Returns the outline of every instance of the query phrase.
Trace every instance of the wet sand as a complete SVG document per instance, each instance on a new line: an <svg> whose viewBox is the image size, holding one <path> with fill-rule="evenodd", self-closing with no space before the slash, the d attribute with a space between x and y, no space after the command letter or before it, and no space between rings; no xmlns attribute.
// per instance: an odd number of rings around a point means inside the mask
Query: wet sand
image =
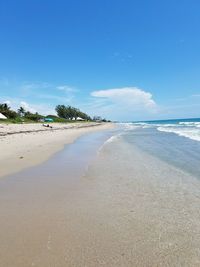
<svg viewBox="0 0 200 267"><path fill-rule="evenodd" d="M43 126L39 123L31 124L0 124L0 147L1 151L0 156L0 177L13 173L15 173L21 170L41 163L45 161L55 153L63 148L65 144L71 143L77 138L82 135L86 133L91 132L113 128L115 126L113 124L109 123L83 122L85 123L53 123L52 128Z"/></svg>
<svg viewBox="0 0 200 267"><path fill-rule="evenodd" d="M56 155L49 161L40 166L0 180L0 266L13 267L37 266L42 267L60 267L65 266L74 267L115 266L119 267L148 266L200 266L200 186L198 180L176 168L136 148L131 151L127 143L119 142L108 142L99 150L100 145L106 139L100 135L89 135L81 138Z"/></svg>

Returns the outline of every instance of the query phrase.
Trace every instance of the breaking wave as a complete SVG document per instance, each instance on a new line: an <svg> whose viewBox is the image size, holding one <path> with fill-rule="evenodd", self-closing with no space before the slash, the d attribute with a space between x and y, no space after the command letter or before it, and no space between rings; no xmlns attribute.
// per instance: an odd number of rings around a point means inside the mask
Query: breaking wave
<svg viewBox="0 0 200 267"><path fill-rule="evenodd" d="M162 127L164 126L156 128L159 130L159 131L173 133L177 134L177 135L192 139L192 140L199 141L200 141L200 128L199 126L195 127L192 126L188 127Z"/></svg>
<svg viewBox="0 0 200 267"><path fill-rule="evenodd" d="M200 141L200 119L193 119L189 120L187 119L185 120L172 120L148 122L147 122L125 123L124 126L125 130L132 130L140 128L146 129L144 128L155 128L159 131L164 132L173 133L178 135L184 137L197 141Z"/></svg>

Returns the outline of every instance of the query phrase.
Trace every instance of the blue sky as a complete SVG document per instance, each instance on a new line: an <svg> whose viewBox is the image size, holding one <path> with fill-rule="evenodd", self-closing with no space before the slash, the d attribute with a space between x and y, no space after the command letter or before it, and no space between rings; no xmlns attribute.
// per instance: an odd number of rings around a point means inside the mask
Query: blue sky
<svg viewBox="0 0 200 267"><path fill-rule="evenodd" d="M98 115L115 120L137 120L194 117L200 117L200 0L170 0L166 1L154 0L60 0L54 1L48 0L1 0L0 5L0 102L8 102L14 109L21 105L34 112L38 111L44 114L53 113L55 105L60 104L73 105L92 115Z"/></svg>

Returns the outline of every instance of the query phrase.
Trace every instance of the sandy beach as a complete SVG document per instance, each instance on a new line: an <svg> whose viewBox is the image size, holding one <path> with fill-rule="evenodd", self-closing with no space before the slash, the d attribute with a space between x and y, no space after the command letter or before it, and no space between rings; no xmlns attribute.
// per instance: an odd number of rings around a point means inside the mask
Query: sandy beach
<svg viewBox="0 0 200 267"><path fill-rule="evenodd" d="M105 132L97 131L87 135L83 135L74 142L57 153L44 163L34 167L4 178L0 179L0 266L11 267L27 267L31 266L44 267L98 267L102 266L117 267L147 267L156 266L161 267L166 266L196 267L200 265L200 220L199 205L200 185L198 179L186 172L169 164L158 158L147 153L135 145L132 146L119 135L109 137Z"/></svg>
<svg viewBox="0 0 200 267"><path fill-rule="evenodd" d="M181 153L181 149L185 149L184 145L185 139L180 139L180 145L176 136L145 129L127 131L114 128L112 124L90 125L77 124L74 128L62 129L52 130L38 131L43 129L39 124L37 129L32 125L19 126L18 130L14 126L8 126L21 133L6 134L0 138L6 157L1 156L1 174L10 172L10 175L0 178L0 267L83 267L99 267L103 266L116 267L133 267L170 266L195 267L200 265L200 215L199 211L200 201L200 184L197 176L184 169L176 162L177 166L157 155L149 152L151 147L155 153L156 147L153 140L163 148L163 140L168 140L173 146L167 145L168 153L178 153L180 159L185 160ZM10 163L5 165L6 159Z"/></svg>
<svg viewBox="0 0 200 267"><path fill-rule="evenodd" d="M52 124L52 128L46 127L39 123L31 124L0 124L0 147L1 151L0 156L0 177L16 172L28 167L36 165L43 162L48 159L51 155L63 148L65 144L71 143L77 138L83 134L100 130L108 129L113 127L113 124L107 123L87 123L72 123L66 124L56 123Z"/></svg>

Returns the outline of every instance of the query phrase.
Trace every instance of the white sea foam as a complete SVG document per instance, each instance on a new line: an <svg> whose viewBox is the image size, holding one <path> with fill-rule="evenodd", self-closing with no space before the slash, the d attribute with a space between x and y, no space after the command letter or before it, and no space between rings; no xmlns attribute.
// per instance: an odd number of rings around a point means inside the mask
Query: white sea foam
<svg viewBox="0 0 200 267"><path fill-rule="evenodd" d="M177 134L177 135L192 139L192 140L199 141L200 141L200 131L199 127L176 127L178 126L170 127L162 126L157 128L159 131L173 133Z"/></svg>
<svg viewBox="0 0 200 267"><path fill-rule="evenodd" d="M147 128L151 128L155 126L152 124L145 123L141 122L143 123L127 123L127 130L137 129L140 128L144 128L142 129Z"/></svg>
<svg viewBox="0 0 200 267"><path fill-rule="evenodd" d="M133 123L119 123L118 125L122 127L122 129L126 131L131 130L133 130L139 128L140 126Z"/></svg>
<svg viewBox="0 0 200 267"><path fill-rule="evenodd" d="M120 134L115 135L111 136L108 140L105 141L104 145L110 143L114 142L115 141L119 138Z"/></svg>
<svg viewBox="0 0 200 267"><path fill-rule="evenodd" d="M197 127L198 129L200 126L200 122L193 122L187 121L189 122L179 122L180 125L183 126Z"/></svg>
<svg viewBox="0 0 200 267"><path fill-rule="evenodd" d="M126 131L133 130L141 128L143 129L150 128L156 128L158 131L172 133L188 138L189 138L196 141L200 141L200 122L196 121L185 121L187 122L167 123L148 123L144 122L130 123L123 123L121 124L122 128Z"/></svg>
<svg viewBox="0 0 200 267"><path fill-rule="evenodd" d="M98 153L100 153L104 147L105 146L118 140L123 133L120 133L112 136L104 142L102 146L98 149Z"/></svg>
<svg viewBox="0 0 200 267"><path fill-rule="evenodd" d="M200 141L200 122L186 121L188 122L169 123L166 124L162 123L163 124L159 123L133 123L139 127L144 128L157 128L157 130L164 132L173 133L177 134L177 135L186 137L196 141Z"/></svg>

